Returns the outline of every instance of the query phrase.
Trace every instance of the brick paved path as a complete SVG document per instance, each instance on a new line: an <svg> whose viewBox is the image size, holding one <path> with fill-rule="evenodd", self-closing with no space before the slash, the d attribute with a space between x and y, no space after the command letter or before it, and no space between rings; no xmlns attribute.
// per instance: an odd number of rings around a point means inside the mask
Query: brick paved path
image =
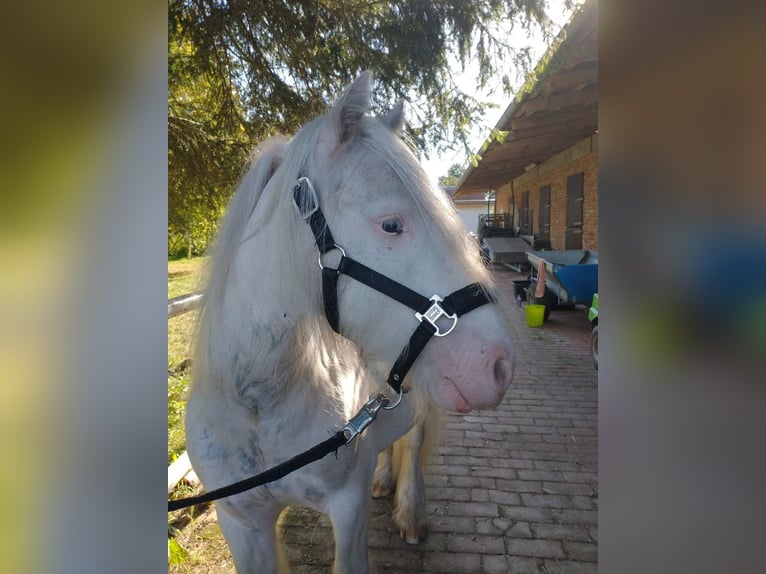
<svg viewBox="0 0 766 574"><path fill-rule="evenodd" d="M494 411L473 412L467 415L448 414L438 450L426 474L430 531L427 541L417 546L407 545L390 526L391 499L374 500L370 520L369 556L371 573L421 572L426 573L587 573L597 572L597 375L589 358L589 327L585 310L554 311L542 328L527 327L523 308L514 307L512 335L518 351L514 380L501 405ZM334 549L329 518L307 509L289 509L280 523L292 570L297 573L330 572ZM498 269L495 276L512 299L512 281L523 276Z"/></svg>

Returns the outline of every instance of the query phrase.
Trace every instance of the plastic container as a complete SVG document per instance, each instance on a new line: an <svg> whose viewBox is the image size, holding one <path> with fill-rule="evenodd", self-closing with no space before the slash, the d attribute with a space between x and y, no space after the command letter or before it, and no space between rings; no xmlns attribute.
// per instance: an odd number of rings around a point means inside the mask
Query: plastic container
<svg viewBox="0 0 766 574"><path fill-rule="evenodd" d="M530 286L531 282L530 280L513 280L514 289L514 293L515 297L521 296L522 299L527 300L527 290Z"/></svg>
<svg viewBox="0 0 766 574"><path fill-rule="evenodd" d="M533 304L529 304L525 306L526 316L526 322L529 327L541 327L544 321L545 305Z"/></svg>

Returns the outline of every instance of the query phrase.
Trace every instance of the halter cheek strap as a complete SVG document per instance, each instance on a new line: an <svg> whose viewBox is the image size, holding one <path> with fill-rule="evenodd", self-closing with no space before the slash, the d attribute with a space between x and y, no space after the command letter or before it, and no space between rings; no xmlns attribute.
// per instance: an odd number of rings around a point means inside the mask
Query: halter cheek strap
<svg viewBox="0 0 766 574"><path fill-rule="evenodd" d="M310 225L319 253L319 265L322 271L322 289L325 314L331 327L340 334L337 289L337 282L342 273L392 298L415 311L414 315L420 323L401 352L389 374L387 382L399 394L404 378L427 343L433 336L442 337L452 332L461 316L487 303L495 301L480 283L472 283L456 291L444 298L434 295L429 299L347 256L345 252L334 240L320 208L316 192L310 180L303 175L297 181L293 191L294 205L299 216ZM331 268L323 264L323 255L337 249L341 255L337 268Z"/></svg>

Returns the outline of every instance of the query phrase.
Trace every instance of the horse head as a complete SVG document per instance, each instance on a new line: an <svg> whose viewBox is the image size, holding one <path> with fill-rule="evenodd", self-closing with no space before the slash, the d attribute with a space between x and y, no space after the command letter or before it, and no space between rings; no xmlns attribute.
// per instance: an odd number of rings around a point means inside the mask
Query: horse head
<svg viewBox="0 0 766 574"><path fill-rule="evenodd" d="M449 199L428 177L400 134L405 119L401 102L382 120L369 116L372 75L364 72L323 116L313 132L312 149L294 178L307 177L333 237L346 255L427 298L451 294L469 284L480 283L482 288L492 291L492 281ZM427 391L433 403L449 410L461 412L496 406L502 398L513 377L513 351L502 304L497 302L471 311L444 328L455 327L448 336L432 338L412 368L410 379L417 391ZM338 331L356 343L370 364L393 364L420 322L411 308L361 282L340 275L337 284ZM314 238L308 225L298 225L294 241L313 246ZM330 249L320 261L331 268L340 256L341 249Z"/></svg>

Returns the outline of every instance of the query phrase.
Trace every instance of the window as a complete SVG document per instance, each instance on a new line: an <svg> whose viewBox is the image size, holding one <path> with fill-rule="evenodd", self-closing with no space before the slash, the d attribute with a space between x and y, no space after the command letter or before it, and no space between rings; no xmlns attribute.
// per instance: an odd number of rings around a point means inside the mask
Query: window
<svg viewBox="0 0 766 574"><path fill-rule="evenodd" d="M584 173L582 172L567 177L566 219L565 249L582 249L583 218L583 191Z"/></svg>
<svg viewBox="0 0 766 574"><path fill-rule="evenodd" d="M546 239L550 239L550 225L551 191L550 184L539 188L539 205L538 238Z"/></svg>
<svg viewBox="0 0 766 574"><path fill-rule="evenodd" d="M522 195L521 210L521 222L519 234L528 235L532 233L531 226L531 221L529 203L529 191L525 191Z"/></svg>

